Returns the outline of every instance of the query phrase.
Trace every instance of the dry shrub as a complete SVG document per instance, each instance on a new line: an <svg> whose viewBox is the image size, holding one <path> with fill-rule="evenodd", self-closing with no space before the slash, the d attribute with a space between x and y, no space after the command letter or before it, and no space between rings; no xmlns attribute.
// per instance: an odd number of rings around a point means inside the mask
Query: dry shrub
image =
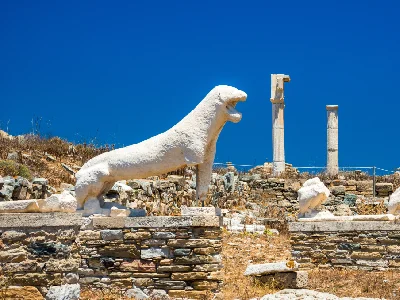
<svg viewBox="0 0 400 300"><path fill-rule="evenodd" d="M382 200L381 200L374 203L362 203L357 205L356 210L357 214L362 215L371 215L386 214L387 212L387 208Z"/></svg>
<svg viewBox="0 0 400 300"><path fill-rule="evenodd" d="M32 175L30 170L24 165L23 165L11 160L0 160L0 175L5 176L14 176L12 177L20 176L30 180L32 179Z"/></svg>
<svg viewBox="0 0 400 300"><path fill-rule="evenodd" d="M327 270L314 270L309 272L309 288L318 291L331 293L341 297L370 297L390 299L400 299L400 271L375 272L360 270L349 270L329 269Z"/></svg>

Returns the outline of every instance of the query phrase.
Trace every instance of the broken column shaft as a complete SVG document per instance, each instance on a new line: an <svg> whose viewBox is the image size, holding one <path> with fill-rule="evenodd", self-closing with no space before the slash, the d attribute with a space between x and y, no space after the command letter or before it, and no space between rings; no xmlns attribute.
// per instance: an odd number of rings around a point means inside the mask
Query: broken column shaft
<svg viewBox="0 0 400 300"><path fill-rule="evenodd" d="M276 176L280 174L285 171L285 163L284 140L284 105L285 107L284 98L284 82L289 82L291 78L287 75L281 74L271 74L271 92L272 112L272 121L273 157L273 175Z"/></svg>
<svg viewBox="0 0 400 300"><path fill-rule="evenodd" d="M338 105L326 105L327 115L327 171L328 175L333 176L337 176L339 171L338 162Z"/></svg>

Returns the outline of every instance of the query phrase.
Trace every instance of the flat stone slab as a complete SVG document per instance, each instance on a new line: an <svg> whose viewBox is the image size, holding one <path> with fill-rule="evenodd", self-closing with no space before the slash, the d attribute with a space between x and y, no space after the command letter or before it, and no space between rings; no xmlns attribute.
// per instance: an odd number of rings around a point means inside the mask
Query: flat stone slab
<svg viewBox="0 0 400 300"><path fill-rule="evenodd" d="M246 269L244 275L247 276L256 276L270 274L286 272L290 272L297 271L299 266L297 262L293 261L285 261L281 262L271 263L261 264L257 264L249 265Z"/></svg>
<svg viewBox="0 0 400 300"><path fill-rule="evenodd" d="M381 215L366 215L344 216L338 216L319 218L320 217L306 218L299 218L298 222L315 222L326 221L330 222L339 221L393 221L397 219L397 217L391 214L383 214Z"/></svg>
<svg viewBox="0 0 400 300"><path fill-rule="evenodd" d="M400 223L396 223L393 221L332 221L328 222L324 220L325 221L303 222L293 222L289 223L289 231L292 232L334 232L357 231L393 231L400 230Z"/></svg>
<svg viewBox="0 0 400 300"><path fill-rule="evenodd" d="M363 298L365 297L355 298L348 297L340 298L335 295L327 293L321 292L305 289L285 289L273 294L269 294L264 296L259 299L262 300L267 300L290 299L301 299L314 300L312 299L318 300L322 299L327 300L368 300L380 300L377 298Z"/></svg>
<svg viewBox="0 0 400 300"><path fill-rule="evenodd" d="M205 227L218 227L222 226L222 217L214 216L150 216L148 217L93 217L93 224L94 228L147 228L190 227L194 227L198 226Z"/></svg>
<svg viewBox="0 0 400 300"><path fill-rule="evenodd" d="M181 215L184 216L197 216L201 215L214 216L221 216L221 210L220 208L212 207L192 207L182 206L181 209Z"/></svg>
<svg viewBox="0 0 400 300"><path fill-rule="evenodd" d="M56 212L54 213L8 213L0 214L0 228L14 228L29 227L33 228L42 227L56 227L77 226L81 226L82 222L82 215L78 213L60 213Z"/></svg>

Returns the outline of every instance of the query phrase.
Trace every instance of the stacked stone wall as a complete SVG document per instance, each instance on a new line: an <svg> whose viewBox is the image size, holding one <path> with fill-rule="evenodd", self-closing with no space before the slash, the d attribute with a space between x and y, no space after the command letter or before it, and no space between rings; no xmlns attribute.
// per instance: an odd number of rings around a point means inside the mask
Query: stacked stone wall
<svg viewBox="0 0 400 300"><path fill-rule="evenodd" d="M220 291L222 282L221 265L221 218L214 216L198 216L119 218L101 217L91 219L83 218L78 214L53 213L49 214L0 214L0 278L3 286L25 286L37 288L44 296L50 287L55 285L80 283L81 288L100 289L117 289L122 292L134 288L140 289L148 294L161 290L172 297L205 298Z"/></svg>
<svg viewBox="0 0 400 300"><path fill-rule="evenodd" d="M297 222L289 224L290 239L293 258L300 264L300 268L305 269L309 269L317 267L322 268L328 268L330 267L341 268L372 270L400 269L400 224L390 221L328 221L326 222Z"/></svg>

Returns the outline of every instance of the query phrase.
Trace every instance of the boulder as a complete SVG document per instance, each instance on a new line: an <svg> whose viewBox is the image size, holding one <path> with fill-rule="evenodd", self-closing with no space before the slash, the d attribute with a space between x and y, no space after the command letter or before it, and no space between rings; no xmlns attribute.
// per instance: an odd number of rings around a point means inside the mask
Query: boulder
<svg viewBox="0 0 400 300"><path fill-rule="evenodd" d="M307 180L303 185L298 191L298 199L300 207L300 213L303 214L309 210L315 209L321 205L329 197L330 193L329 189L322 183L318 177Z"/></svg>
<svg viewBox="0 0 400 300"><path fill-rule="evenodd" d="M345 204L341 204L337 206L336 206L335 210L333 214L336 216L349 216L353 215L353 213L350 208L349 205Z"/></svg>
<svg viewBox="0 0 400 300"><path fill-rule="evenodd" d="M46 295L46 300L79 300L80 294L80 285L78 284L64 284L66 285L56 286L51 286Z"/></svg>
<svg viewBox="0 0 400 300"><path fill-rule="evenodd" d="M147 299L151 298L142 291L142 290L136 287L131 288L133 289L129 289L125 292L125 296L129 299L133 299L140 300Z"/></svg>

